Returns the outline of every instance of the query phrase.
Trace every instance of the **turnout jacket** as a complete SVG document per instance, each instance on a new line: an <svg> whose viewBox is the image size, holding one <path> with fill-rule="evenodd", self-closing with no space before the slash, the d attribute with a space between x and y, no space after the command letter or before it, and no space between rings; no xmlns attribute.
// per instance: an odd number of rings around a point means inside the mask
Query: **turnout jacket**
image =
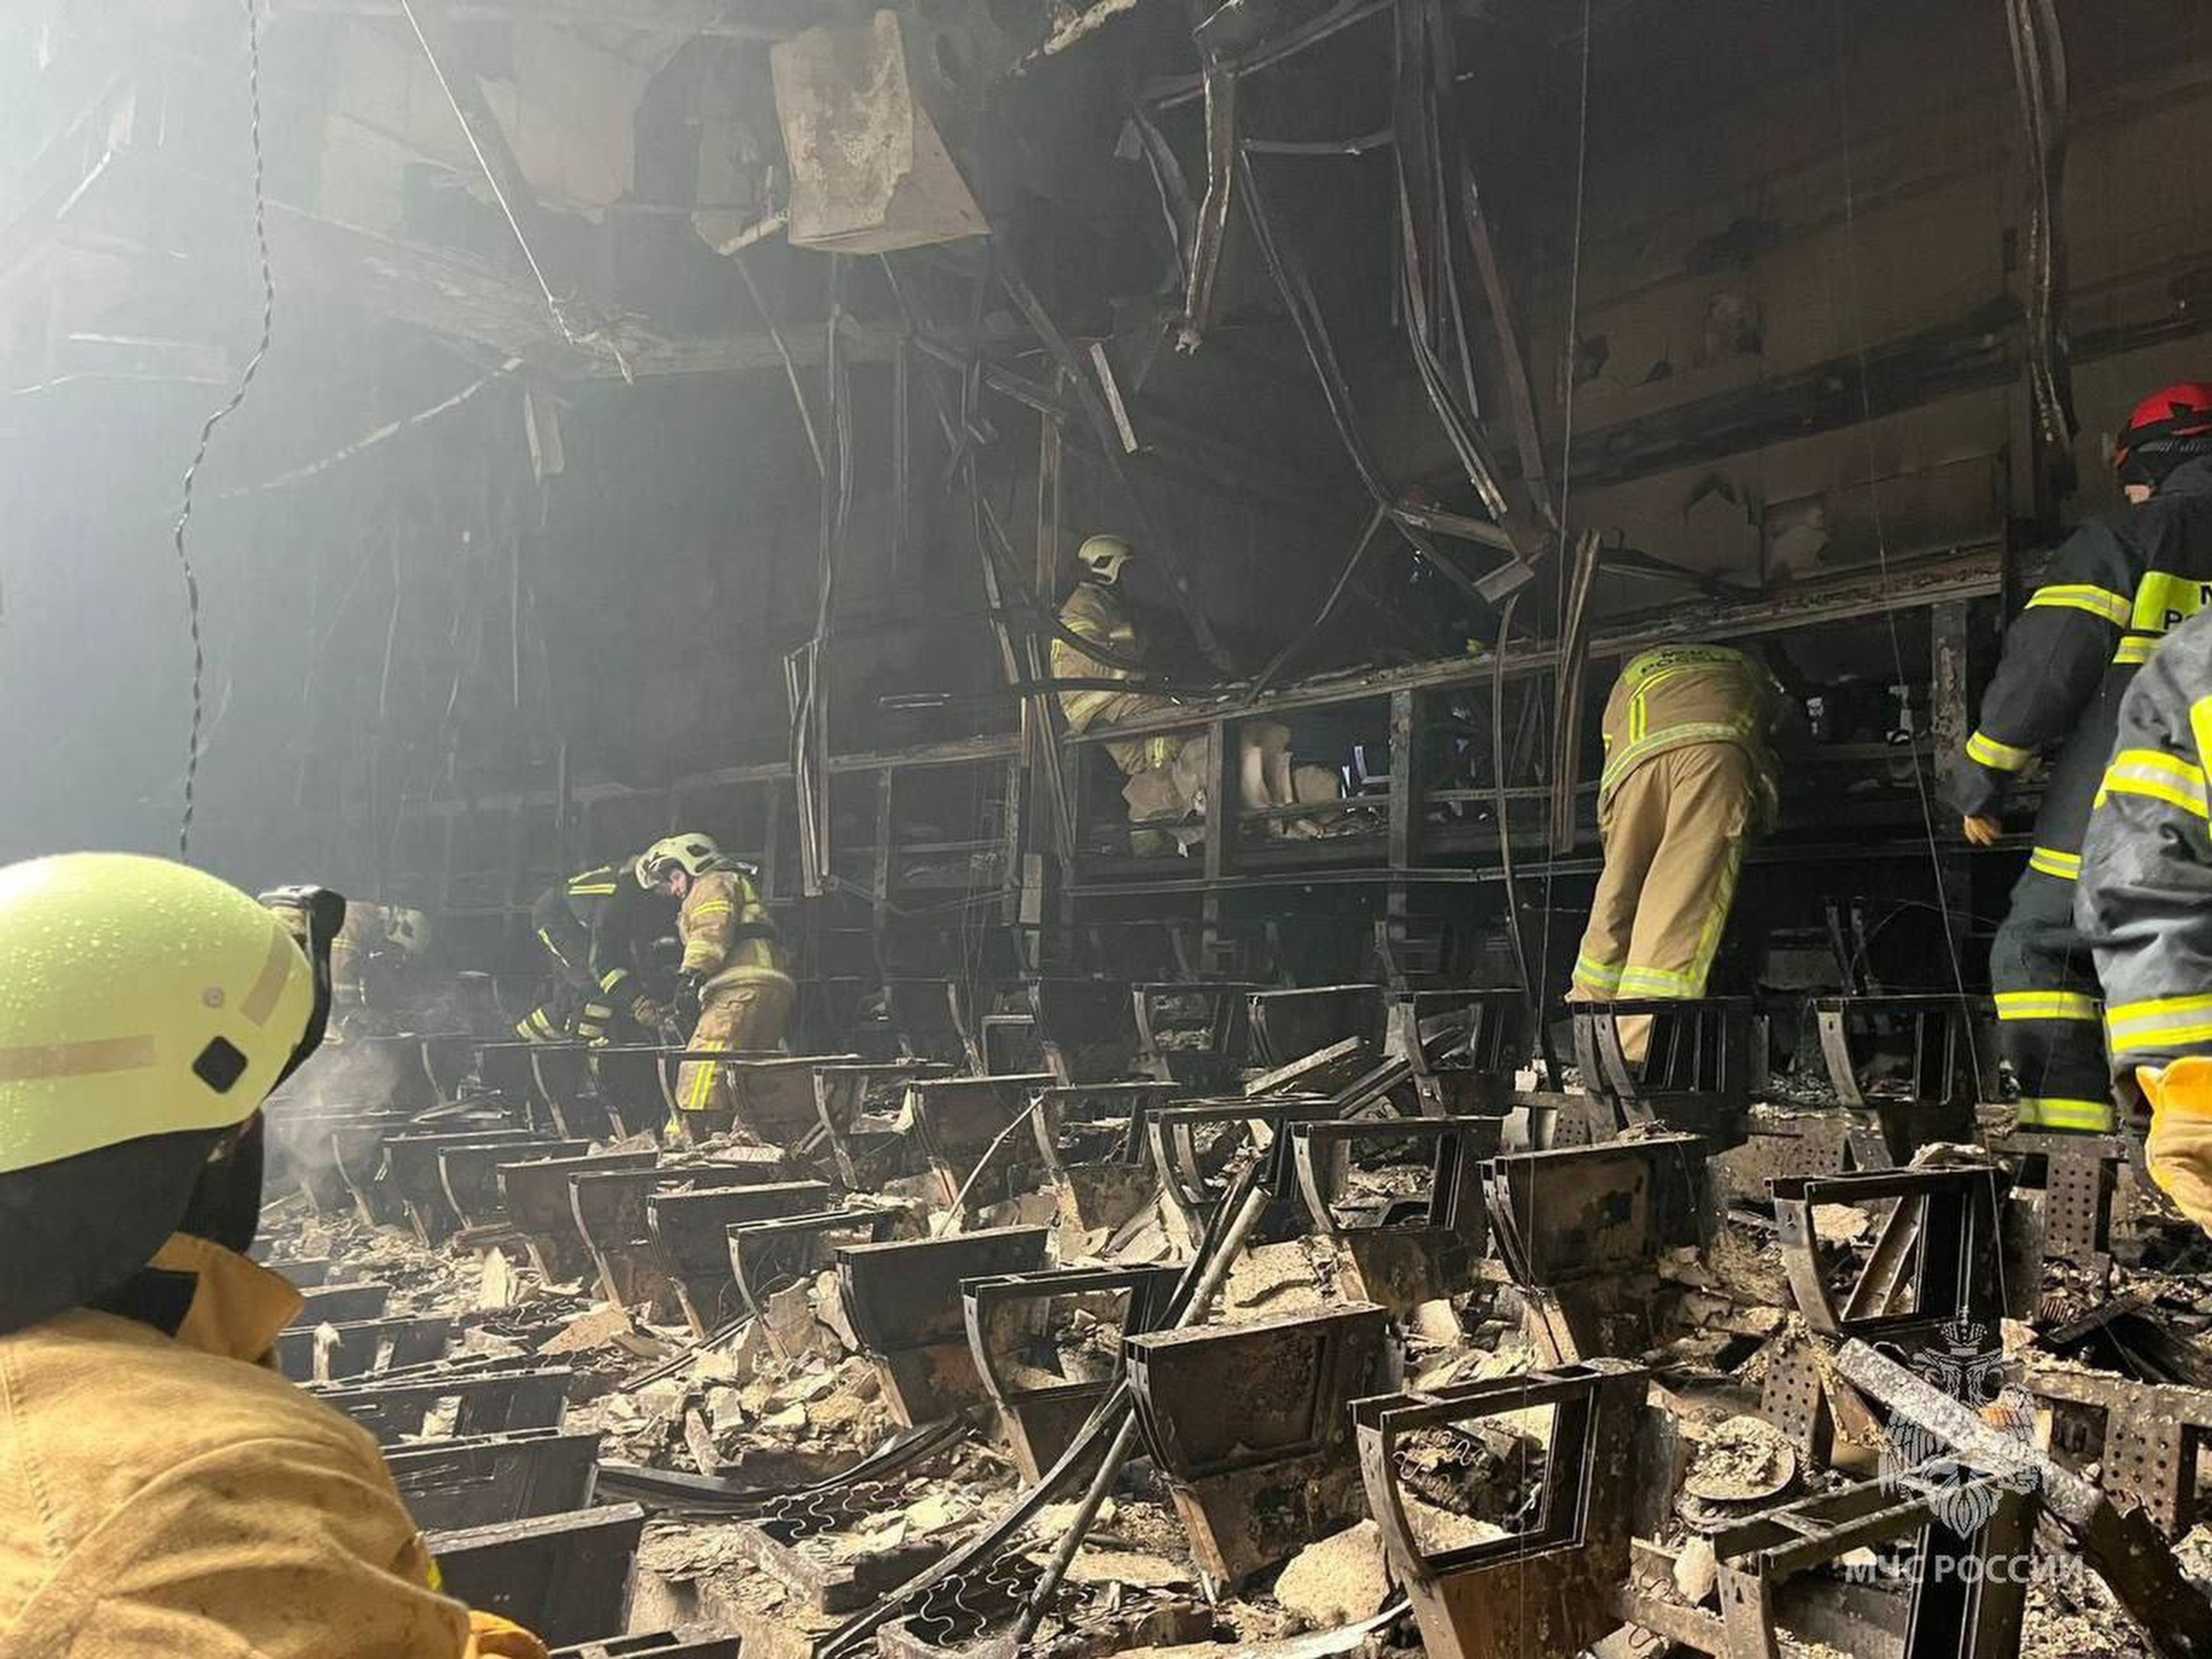
<svg viewBox="0 0 2212 1659"><path fill-rule="evenodd" d="M637 951L661 934L670 924L671 900L639 884L635 857L581 872L545 892L533 909L532 923L542 940L580 989L605 994L610 1000L621 996Z"/></svg>
<svg viewBox="0 0 2212 1659"><path fill-rule="evenodd" d="M1720 743L1742 748L1753 762L1764 816L1771 819L1774 799L1773 764L1770 739L1785 709L1785 696L1764 663L1741 651L1720 646L1686 645L1645 651L1628 662L1610 693L1601 722L1606 758L1600 784L1601 810L1630 775L1658 755L1694 744Z"/></svg>
<svg viewBox="0 0 2212 1659"><path fill-rule="evenodd" d="M1954 776L1955 803L1969 817L1995 814L2012 782L2045 749L2064 743L2049 779L2030 865L2048 875L2070 879L2080 873L2081 839L2112 743L2120 698L2168 631L2197 612L2212 592L2212 458L2197 458L2173 470L2153 499L2087 520L2056 550L2044 580L2006 631L2002 658Z"/></svg>
<svg viewBox="0 0 2212 1659"><path fill-rule="evenodd" d="M151 1267L190 1285L190 1302L173 1333L118 1314L80 1308L0 1339L0 1651L10 1656L311 1659L341 1654L427 1659L544 1654L536 1641L439 1593L434 1564L370 1435L275 1370L268 1357L277 1334L301 1309L300 1295L275 1273L204 1240L176 1234Z"/></svg>
<svg viewBox="0 0 2212 1659"><path fill-rule="evenodd" d="M775 929L750 874L739 868L710 870L695 879L681 908L678 924L684 945L682 971L702 975L707 991L763 980L789 981L779 965L774 946Z"/></svg>
<svg viewBox="0 0 2212 1659"><path fill-rule="evenodd" d="M2187 1054L2212 1054L2212 804L2208 803L2207 764L2212 764L2212 616L2199 615L2176 629L2142 669L2121 703L2114 750L2094 799L2075 896L2076 921L2094 953L2105 991L2106 1036L2115 1073L2128 1079L2136 1066L2157 1066Z"/></svg>
<svg viewBox="0 0 2212 1659"><path fill-rule="evenodd" d="M1086 641L1094 641L1127 662L1142 655L1133 616L1118 592L1101 584L1086 580L1078 585L1061 608L1059 620L1072 633ZM1082 652L1066 640L1055 635L1050 647L1050 672L1054 678L1125 680L1133 678L1132 672ZM1060 692L1062 713L1071 731L1082 732L1121 693L1097 688Z"/></svg>

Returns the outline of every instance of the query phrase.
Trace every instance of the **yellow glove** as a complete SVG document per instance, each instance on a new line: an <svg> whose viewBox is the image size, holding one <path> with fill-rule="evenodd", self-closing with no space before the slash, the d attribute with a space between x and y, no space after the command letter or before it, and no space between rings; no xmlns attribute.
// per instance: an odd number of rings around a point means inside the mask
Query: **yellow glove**
<svg viewBox="0 0 2212 1659"><path fill-rule="evenodd" d="M499 1615L477 1609L470 1610L470 1640L462 1659L550 1659L548 1648L538 1636Z"/></svg>
<svg viewBox="0 0 2212 1659"><path fill-rule="evenodd" d="M2160 1070L2139 1066L2136 1077L2153 1108L2153 1120L2146 1149L2148 1170L2157 1185L2168 1194L2188 1218L2212 1235L2212 1057L2186 1056Z"/></svg>

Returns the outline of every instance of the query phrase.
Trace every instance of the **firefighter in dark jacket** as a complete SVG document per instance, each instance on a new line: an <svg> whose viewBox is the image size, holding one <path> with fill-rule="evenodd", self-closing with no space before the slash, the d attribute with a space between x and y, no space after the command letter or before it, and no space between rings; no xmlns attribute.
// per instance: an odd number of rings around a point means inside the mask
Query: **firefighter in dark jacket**
<svg viewBox="0 0 2212 1659"><path fill-rule="evenodd" d="M666 1018L666 1010L639 989L633 969L641 952L672 927L676 908L667 897L642 886L635 876L637 860L634 857L579 873L548 890L534 905L531 921L537 936L566 985L568 994L550 1000L516 1024L516 1034L526 1041L548 1043L574 1039L601 1046L609 1041L618 1018L626 1018L650 1033Z"/></svg>
<svg viewBox="0 0 2212 1659"><path fill-rule="evenodd" d="M2128 690L2120 710L2117 739L2084 842L2075 911L2106 989L2105 1022L2114 1080L2124 1099L2141 1095L2154 1109L2147 1161L2153 1177L2198 1224L2212 1233L2212 799L2208 799L2207 765L2212 763L2212 614L2200 614L2175 629Z"/></svg>
<svg viewBox="0 0 2212 1659"><path fill-rule="evenodd" d="M2109 1133L2114 1120L2098 1021L2096 969L2075 922L2075 885L2082 868L2082 838L2112 744L2120 697L2168 630L2197 612L2212 590L2212 383L2171 386L2137 406L2118 444L2116 459L2130 505L2083 524L2053 555L2044 581L2006 632L2002 658L1955 776L1967 840L1988 847L2002 833L1997 817L2009 784L2045 750L2058 745L2037 822L2034 848L1992 946L1990 974L1996 994L2002 1050L2018 1084L2021 1127L2060 1132Z"/></svg>

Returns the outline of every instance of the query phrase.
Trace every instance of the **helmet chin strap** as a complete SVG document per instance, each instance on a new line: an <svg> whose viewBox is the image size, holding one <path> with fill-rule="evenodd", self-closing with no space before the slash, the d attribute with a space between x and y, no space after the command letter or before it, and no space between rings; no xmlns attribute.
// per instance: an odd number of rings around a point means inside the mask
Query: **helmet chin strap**
<svg viewBox="0 0 2212 1659"><path fill-rule="evenodd" d="M264 1120L258 1112L219 1148L204 1166L185 1216L179 1222L177 1230L207 1240L242 1255L251 1249L258 1234L263 1198L264 1151Z"/></svg>

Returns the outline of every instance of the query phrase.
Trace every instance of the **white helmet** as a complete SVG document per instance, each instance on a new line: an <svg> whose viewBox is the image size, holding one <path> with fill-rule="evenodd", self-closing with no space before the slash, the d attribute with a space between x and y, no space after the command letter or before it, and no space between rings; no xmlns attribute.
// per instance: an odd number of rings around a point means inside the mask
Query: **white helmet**
<svg viewBox="0 0 2212 1659"><path fill-rule="evenodd" d="M1077 553L1078 561L1091 579L1103 584L1111 584L1117 580L1123 567L1133 556L1133 548L1126 538L1114 534L1092 535L1082 544Z"/></svg>
<svg viewBox="0 0 2212 1659"><path fill-rule="evenodd" d="M649 889L657 885L678 868L695 877L727 863L714 837L701 832L684 832L665 838L648 848L637 861L636 874L640 884Z"/></svg>
<svg viewBox="0 0 2212 1659"><path fill-rule="evenodd" d="M426 914L419 908L385 906L383 921L386 937L397 949L408 957L419 958L428 951L431 936L431 924Z"/></svg>

